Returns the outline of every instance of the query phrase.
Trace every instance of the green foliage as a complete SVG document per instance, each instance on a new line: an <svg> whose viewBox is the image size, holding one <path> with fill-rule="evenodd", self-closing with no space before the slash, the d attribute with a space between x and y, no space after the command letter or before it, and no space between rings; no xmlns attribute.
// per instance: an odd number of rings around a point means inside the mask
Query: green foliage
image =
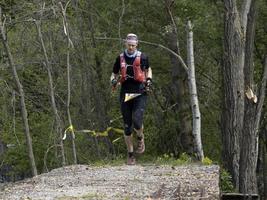
<svg viewBox="0 0 267 200"><path fill-rule="evenodd" d="M221 169L220 172L220 187L221 191L226 193L229 192L234 192L234 186L232 180L232 178L229 172L224 169Z"/></svg>
<svg viewBox="0 0 267 200"><path fill-rule="evenodd" d="M25 145L20 144L22 145L17 145L13 147L8 148L8 149L5 154L2 158L4 162L3 161L4 166L6 166L10 167L10 170L4 175L9 175L12 177L18 177L24 174L30 175L29 174L31 173L29 159L28 160L26 145L24 144Z"/></svg>
<svg viewBox="0 0 267 200"><path fill-rule="evenodd" d="M213 163L213 161L207 157L204 157L203 161L202 159L202 164L207 165L212 165Z"/></svg>
<svg viewBox="0 0 267 200"><path fill-rule="evenodd" d="M157 157L157 159L155 161L156 164L163 165L184 165L192 163L192 158L188 155L186 153L182 153L178 159L175 158L173 154L167 155L169 154L165 154L162 156Z"/></svg>

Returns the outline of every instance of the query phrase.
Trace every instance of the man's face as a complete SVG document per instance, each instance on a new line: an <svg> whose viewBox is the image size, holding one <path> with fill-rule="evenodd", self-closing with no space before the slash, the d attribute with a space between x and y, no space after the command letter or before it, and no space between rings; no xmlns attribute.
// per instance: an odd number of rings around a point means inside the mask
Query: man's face
<svg viewBox="0 0 267 200"><path fill-rule="evenodd" d="M133 54L136 50L137 46L137 44L126 43L126 47L129 54Z"/></svg>

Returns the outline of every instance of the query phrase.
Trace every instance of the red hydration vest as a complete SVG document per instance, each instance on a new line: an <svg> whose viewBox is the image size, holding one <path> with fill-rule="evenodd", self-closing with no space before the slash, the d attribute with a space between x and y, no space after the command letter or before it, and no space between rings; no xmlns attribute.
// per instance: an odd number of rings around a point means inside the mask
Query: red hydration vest
<svg viewBox="0 0 267 200"><path fill-rule="evenodd" d="M139 50L135 59L132 66L133 66L134 77L133 77L135 81L141 82L145 82L146 78L145 77L145 73L141 68L141 53ZM123 83L127 78L127 65L125 60L124 53L121 53L120 56L120 62L121 70L120 68L121 73L121 77L120 82Z"/></svg>

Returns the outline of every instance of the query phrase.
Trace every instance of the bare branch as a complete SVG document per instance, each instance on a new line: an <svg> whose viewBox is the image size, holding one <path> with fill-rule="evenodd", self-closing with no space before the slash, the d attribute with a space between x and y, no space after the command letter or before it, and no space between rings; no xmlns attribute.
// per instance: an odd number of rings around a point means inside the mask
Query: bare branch
<svg viewBox="0 0 267 200"><path fill-rule="evenodd" d="M169 16L171 19L172 24L174 29L175 35L179 36L178 35L178 31L177 26L174 19L173 15L171 11L171 6L173 5L174 1L165 0L166 5L168 14L169 14ZM178 37L176 41L177 52L179 55L179 48L180 50L179 45Z"/></svg>
<svg viewBox="0 0 267 200"><path fill-rule="evenodd" d="M67 57L66 61L67 67L67 105L67 113L69 125L69 127L73 127L72 122L70 110L71 95L71 91L70 72L70 47L74 48L73 47L73 44L70 38L68 26L66 14L66 10L70 2L71 1L68 1L64 9L63 6L61 2L59 2L61 8L63 21L64 29L65 33L67 37L67 46L68 44L67 53ZM74 128L71 128L72 138L72 147L74 164L77 164L77 155L75 141L75 135L73 129Z"/></svg>
<svg viewBox="0 0 267 200"><path fill-rule="evenodd" d="M5 28L6 18L4 15L4 20L3 22L2 15L2 9L0 5L0 29L2 34L1 35L3 40L5 41L6 39Z"/></svg>
<svg viewBox="0 0 267 200"><path fill-rule="evenodd" d="M118 33L119 38L121 38L121 27L122 19L124 15L125 11L125 2L126 1L122 0L122 10L121 14L119 18Z"/></svg>
<svg viewBox="0 0 267 200"><path fill-rule="evenodd" d="M248 20L247 17L250 10L252 0L245 0L242 5L241 16L241 24L243 28L243 32L245 36L246 35L247 23Z"/></svg>
<svg viewBox="0 0 267 200"><path fill-rule="evenodd" d="M60 145L53 145L49 147L48 148L45 153L43 160L45 169L46 169L46 173L47 172L49 171L47 167L47 156L49 152L52 148L60 147Z"/></svg>
<svg viewBox="0 0 267 200"><path fill-rule="evenodd" d="M64 11L66 13L67 8L69 5L71 1L72 0L69 0L66 4Z"/></svg>
<svg viewBox="0 0 267 200"><path fill-rule="evenodd" d="M179 55L175 52L163 45L156 43L150 42L139 40L139 43L147 44L153 46L161 48L167 51L175 56L179 61L182 65L183 68L187 71L188 71L188 68L186 64L180 55ZM101 37L97 37L94 39L101 40L123 40L119 38L111 38Z"/></svg>

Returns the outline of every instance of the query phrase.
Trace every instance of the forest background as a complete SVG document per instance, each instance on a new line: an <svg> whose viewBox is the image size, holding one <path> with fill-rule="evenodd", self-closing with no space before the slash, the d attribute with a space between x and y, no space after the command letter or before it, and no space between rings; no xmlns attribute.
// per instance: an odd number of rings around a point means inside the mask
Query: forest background
<svg viewBox="0 0 267 200"><path fill-rule="evenodd" d="M235 105L235 101L229 98L226 87L239 87L227 80L227 69L235 73L230 64L227 68L227 41L231 41L226 31L229 18L225 17L229 7L242 8L243 2L249 1L189 0L115 0L111 1L95 0L74 0L70 1L42 0L26 1L0 0L1 9L0 80L0 108L1 176L3 181L22 178L73 163L90 164L125 157L125 146L120 129L123 129L118 100L120 91L111 92L110 77L115 59L124 49L123 38L130 32L136 33L140 38L139 49L148 55L153 72L153 90L149 97L145 118L146 158L171 157L176 159L183 155L195 156L194 143L187 73L174 55L164 49L148 43L160 44L181 56L187 62L187 40L186 25L189 18L193 25L196 78L201 117L201 132L204 155L220 165L232 175L236 191L260 193L267 196L266 171L266 107L263 99L260 120L257 130L252 128L256 134L252 138L260 142L255 145L257 149L255 175L258 187L250 186L243 186L236 168L228 163L236 157L226 157L228 146L234 141L226 139L227 131L233 134L226 121L235 121L227 115L228 105ZM267 40L267 2L263 0L252 1L255 19L253 26L254 34L252 42L253 70L246 73L255 77L251 85L245 85L241 96L245 96L245 90L248 86L257 95L259 100L262 93L261 84L267 76L264 72ZM108 137L96 136L96 132L104 134L108 132ZM65 129L67 133L67 139L62 141ZM243 146L235 141L234 145ZM250 117L257 118L255 113ZM237 153L234 149L231 155Z"/></svg>

